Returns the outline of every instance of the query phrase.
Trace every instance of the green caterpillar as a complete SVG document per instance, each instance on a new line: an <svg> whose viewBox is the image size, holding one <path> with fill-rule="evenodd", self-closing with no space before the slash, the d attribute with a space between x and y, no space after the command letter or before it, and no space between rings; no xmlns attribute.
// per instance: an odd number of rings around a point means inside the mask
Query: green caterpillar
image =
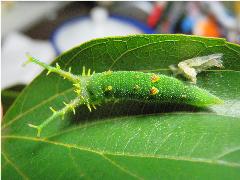
<svg viewBox="0 0 240 180"><path fill-rule="evenodd" d="M108 71L100 73L90 73L90 68L86 74L84 66L83 69L82 76L78 75L74 75L70 72L63 71L57 63L55 68L29 56L28 58L28 62L33 62L43 67L48 70L48 74L53 72L73 82L73 85L77 94L77 98L68 103L63 103L66 105L62 110L56 111L51 107L49 108L53 111L53 115L51 116L41 124L37 126L30 124L28 125L38 130L37 136L39 136L43 128L54 119L60 116L65 116L63 115L72 110L75 115L75 108L80 105L86 105L91 112L92 108L96 109L96 105L100 105L109 101L125 99L130 100L136 100L144 102L162 102L186 104L201 107L205 107L210 105L223 103L222 100L206 91L195 86L186 84L175 78L153 73L146 73L134 71L115 71L117 72Z"/></svg>

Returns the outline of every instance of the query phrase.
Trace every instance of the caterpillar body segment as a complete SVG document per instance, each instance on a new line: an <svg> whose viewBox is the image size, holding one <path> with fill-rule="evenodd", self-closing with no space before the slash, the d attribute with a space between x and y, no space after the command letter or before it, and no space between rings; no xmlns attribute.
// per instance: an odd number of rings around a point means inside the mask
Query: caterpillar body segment
<svg viewBox="0 0 240 180"><path fill-rule="evenodd" d="M94 109L96 109L96 105L100 105L106 102L122 100L136 100L144 102L169 103L187 104L200 107L205 107L211 105L224 103L222 100L205 90L193 85L186 84L175 78L163 75L152 73L146 73L135 71L117 71L115 72L109 71L98 73L93 72L92 75L90 68L86 73L85 67L83 67L82 75L75 75L71 73L71 67L68 72L62 70L58 64L54 67L48 65L32 57L28 56L29 61L39 65L48 70L48 72L56 73L66 79L73 82L74 91L76 92L77 98L72 100L70 103L64 103L65 107L57 111L51 107L50 109L54 112L51 116L41 124L37 126L35 125L29 124L29 126L37 129L37 135L39 138L42 129L59 116L62 116L72 110L74 114L76 106L86 105L90 112Z"/></svg>
<svg viewBox="0 0 240 180"><path fill-rule="evenodd" d="M222 103L222 100L205 90L201 89L196 86L191 85L187 85L179 80L175 78L164 75L160 75L152 73L147 73L132 71L118 71L113 73L110 75L106 75L103 73L97 73L91 76L88 83L87 87L86 87L90 95L90 99L94 101L101 101L103 102L107 99L123 99L136 100L144 102L156 102L160 103L164 102L175 103L187 104L196 106L201 107Z"/></svg>

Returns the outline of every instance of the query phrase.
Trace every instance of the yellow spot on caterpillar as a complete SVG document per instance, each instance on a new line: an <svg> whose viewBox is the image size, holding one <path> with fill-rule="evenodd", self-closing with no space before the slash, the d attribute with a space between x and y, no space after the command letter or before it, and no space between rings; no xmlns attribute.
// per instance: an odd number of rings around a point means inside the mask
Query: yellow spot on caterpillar
<svg viewBox="0 0 240 180"><path fill-rule="evenodd" d="M151 82L154 83L160 80L160 77L158 75L154 74L151 76Z"/></svg>
<svg viewBox="0 0 240 180"><path fill-rule="evenodd" d="M159 91L156 87L152 87L150 91L150 95L156 95Z"/></svg>
<svg viewBox="0 0 240 180"><path fill-rule="evenodd" d="M139 75L135 75L135 76L137 79L141 77Z"/></svg>
<svg viewBox="0 0 240 180"><path fill-rule="evenodd" d="M139 90L140 89L139 85L135 85L133 89L135 90Z"/></svg>
<svg viewBox="0 0 240 180"><path fill-rule="evenodd" d="M186 98L187 96L188 95L184 94L180 96L183 98Z"/></svg>
<svg viewBox="0 0 240 180"><path fill-rule="evenodd" d="M107 86L105 90L106 91L112 91L113 87L111 86Z"/></svg>

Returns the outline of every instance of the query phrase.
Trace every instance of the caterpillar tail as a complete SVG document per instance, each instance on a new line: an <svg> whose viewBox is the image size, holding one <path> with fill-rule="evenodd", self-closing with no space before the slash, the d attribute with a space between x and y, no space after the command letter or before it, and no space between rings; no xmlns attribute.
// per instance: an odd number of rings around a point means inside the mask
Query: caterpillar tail
<svg viewBox="0 0 240 180"><path fill-rule="evenodd" d="M80 105L85 103L84 99L80 98L82 97L77 97L77 98L73 100L68 104L64 102L65 106L65 107L58 111L54 110L51 106L50 109L52 110L53 114L47 119L42 123L39 125L28 124L29 127L37 129L37 136L40 137L41 135L41 133L44 127L45 127L51 122L57 118L61 116L62 116L63 119L64 117L64 115L70 111L72 111L75 115L75 108Z"/></svg>
<svg viewBox="0 0 240 180"><path fill-rule="evenodd" d="M36 64L48 70L47 75L51 74L49 73L54 73L58 74L64 78L65 79L67 79L75 83L78 83L80 80L80 76L75 75L71 73L71 69L70 67L68 72L61 69L61 68L58 63L56 63L56 67L53 67L47 64L40 61L33 57L28 54L26 54L26 55L28 59L24 64L25 65L31 62Z"/></svg>

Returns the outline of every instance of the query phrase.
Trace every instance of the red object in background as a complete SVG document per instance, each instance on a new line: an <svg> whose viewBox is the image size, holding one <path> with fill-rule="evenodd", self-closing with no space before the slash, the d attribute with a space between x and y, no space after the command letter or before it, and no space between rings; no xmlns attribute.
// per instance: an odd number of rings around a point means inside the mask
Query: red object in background
<svg viewBox="0 0 240 180"><path fill-rule="evenodd" d="M148 17L147 22L148 26L152 28L155 28L156 27L158 22L160 18L163 13L165 5L165 3L156 3L154 6L152 11Z"/></svg>

